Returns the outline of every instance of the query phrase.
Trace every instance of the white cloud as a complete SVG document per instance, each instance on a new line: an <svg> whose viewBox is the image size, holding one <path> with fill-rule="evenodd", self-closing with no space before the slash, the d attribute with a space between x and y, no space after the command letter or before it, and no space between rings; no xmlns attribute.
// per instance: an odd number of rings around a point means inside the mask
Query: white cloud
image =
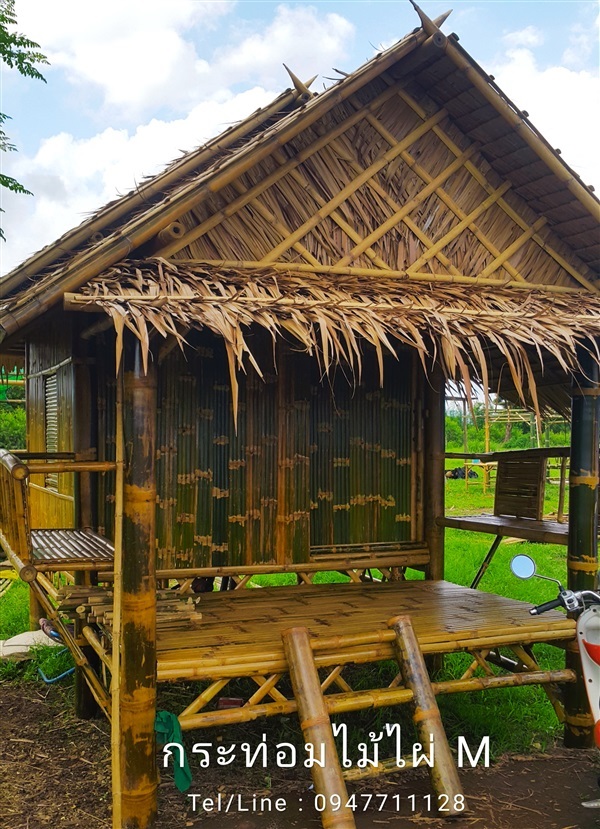
<svg viewBox="0 0 600 829"><path fill-rule="evenodd" d="M284 63L304 81L317 72L329 71L333 63L345 57L349 43L354 34L354 26L342 16L332 13L321 15L314 6L293 6L279 5L272 23L263 30L244 36L239 43L231 43L224 49L215 54L214 75L221 84L233 84L249 72L256 82L266 85L275 85L281 78L280 64Z"/></svg>
<svg viewBox="0 0 600 829"><path fill-rule="evenodd" d="M539 67L532 50L522 48L509 50L496 66L490 69L500 87L517 106L529 113L531 121L553 147L561 149L563 159L580 175L585 184L592 184L600 188L600 171L597 154L597 137L600 131L600 112L597 106L590 111L590 102L600 100L600 77L585 70L577 71L564 66Z"/></svg>
<svg viewBox="0 0 600 829"><path fill-rule="evenodd" d="M26 182L36 198L6 194L3 226L9 242L0 248L4 272L82 221L88 215L164 167L170 160L202 143L270 101L290 82L281 64L285 62L303 80L330 67L344 57L355 27L338 14L322 14L315 6L274 6L270 24L248 23L239 27L239 18L227 44L216 50L205 32L236 6L233 2L199 0L108 0L93 9L79 0L23 0L18 10L19 26L42 45L57 75L62 72L85 93L90 88L100 89L108 111L121 113L121 120L107 119L106 112L97 115L110 125L91 137L79 138L67 131L43 139L35 155L12 158L10 175ZM163 112L186 113L176 120L147 119L152 112ZM209 59L198 56L201 49Z"/></svg>
<svg viewBox="0 0 600 829"><path fill-rule="evenodd" d="M335 62L346 56L348 44L354 33L354 26L339 14L321 12L315 6L275 6L272 23L259 29L238 19L229 33L230 42L217 50L207 31L221 23L237 4L225 0L108 0L93 8L79 0L28 0L19 11L19 23L47 54L51 65L46 74L63 69L72 85L91 85L100 91L105 105L129 122L164 106L172 112L187 112L192 105L234 84L244 83L281 88L285 77L281 64L285 62L303 80L319 72L328 71ZM238 4L238 11L243 17L243 4Z"/></svg>
<svg viewBox="0 0 600 829"><path fill-rule="evenodd" d="M528 47L533 47L541 45L544 41L543 33L533 25L529 25L523 29L507 33L501 38L508 47L517 47L521 46Z"/></svg>
<svg viewBox="0 0 600 829"><path fill-rule="evenodd" d="M80 0L28 0L17 7L19 25L33 40L37 41L50 60L51 68L47 73L62 69L73 84L91 84L102 91L106 104L119 107L133 117L138 117L150 107L157 109L163 105L170 105L173 109L186 108L198 83L193 74L204 71L205 65L198 55L192 37L200 43L206 33L215 27L223 16L231 12L236 3L224 0L106 0L101 4L91 5Z"/></svg>
<svg viewBox="0 0 600 829"><path fill-rule="evenodd" d="M582 67L588 59L598 52L598 31L600 18L596 18L595 24L591 29L585 27L580 24L576 24L571 28L569 38L569 45L563 53L562 60L563 63L574 68Z"/></svg>

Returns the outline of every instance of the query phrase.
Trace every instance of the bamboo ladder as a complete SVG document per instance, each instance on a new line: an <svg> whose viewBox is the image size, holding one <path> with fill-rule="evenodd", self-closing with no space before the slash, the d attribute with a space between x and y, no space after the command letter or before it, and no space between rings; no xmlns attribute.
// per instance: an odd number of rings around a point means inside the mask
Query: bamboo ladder
<svg viewBox="0 0 600 829"><path fill-rule="evenodd" d="M312 764L311 771L316 794L324 796L324 806L321 816L324 829L356 829L353 811L349 806L345 779L356 779L363 775L356 769L342 772L336 749L327 703L320 681L313 653L314 642L307 627L293 627L282 631L282 639L302 731L306 743L323 747L326 760L322 768L318 763ZM430 770L431 783L437 796L443 796L448 805L447 817L462 814L456 807L457 802L464 802L464 797L435 696L420 647L409 616L396 616L387 623L395 632L394 649L404 682L411 695L414 710L413 719L423 745L429 745L431 739L435 748L435 761ZM378 767L378 773L389 769L389 762L383 761Z"/></svg>

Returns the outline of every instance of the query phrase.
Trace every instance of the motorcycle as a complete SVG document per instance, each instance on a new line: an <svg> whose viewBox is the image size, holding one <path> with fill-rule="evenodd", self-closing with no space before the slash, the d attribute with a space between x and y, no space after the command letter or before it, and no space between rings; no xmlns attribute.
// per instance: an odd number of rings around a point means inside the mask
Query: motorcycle
<svg viewBox="0 0 600 829"><path fill-rule="evenodd" d="M596 745L600 748L600 593L590 590L574 591L564 588L558 580L538 573L535 562L530 556L521 554L514 557L510 564L511 572L520 579L528 579L535 577L554 582L558 585L559 595L554 599L535 606L529 611L531 615L539 615L552 609L561 607L574 614L577 620L577 636L583 675L585 681L589 705L594 721L594 738ZM600 808L600 798L581 804L589 808Z"/></svg>

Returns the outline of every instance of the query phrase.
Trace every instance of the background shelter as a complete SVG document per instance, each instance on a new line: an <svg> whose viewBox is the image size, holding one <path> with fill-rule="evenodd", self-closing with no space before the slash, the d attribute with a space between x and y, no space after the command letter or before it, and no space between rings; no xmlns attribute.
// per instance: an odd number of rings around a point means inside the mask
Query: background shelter
<svg viewBox="0 0 600 829"><path fill-rule="evenodd" d="M156 586L176 577L185 591L193 579L230 578L242 585L258 572L294 572L310 594L302 624L321 644L287 632L269 660L251 653L260 693L249 705L299 711L304 725L312 718L301 693L286 701L275 687L282 673L322 666L333 670L325 684L348 698L326 701L320 713L359 699L340 678L344 663L393 657L408 665L402 644L411 638L402 624L386 625L394 610L413 616L420 651L443 653L458 647L471 623L460 615L466 592L443 583L444 379L480 383L537 410L574 408L569 567L571 587L592 586L597 572L599 258L598 199L450 34L420 12L421 27L317 96L290 72L293 86L272 103L105 208L18 267L2 281L0 320L3 348L25 348L28 402L28 540L11 544L46 612L56 597L44 572L70 568L86 596L97 583L114 586L109 609L78 628L73 647L78 655L93 652L114 676L109 694L83 668L81 672L113 722L115 826L151 826L156 807L154 752L155 681L203 676L213 684L179 719L187 728L224 720L204 709L230 675L243 676L241 650L294 606L265 590L261 605L244 606L247 597L206 593L202 621L179 615L176 623L196 627L185 656L171 610L157 620ZM574 637L574 625L558 613L536 628L523 607L470 596L483 625L470 647L515 646L520 671L502 682L549 681L526 654L531 642ZM326 637L320 621L327 606L343 618L348 595L364 608L371 602L371 588L389 590L370 639L359 633ZM567 719L573 742L587 740L586 702L573 693ZM91 527L84 557L76 546L67 554L49 531ZM333 569L348 572L355 583L317 592L313 573ZM416 689L407 685L359 705L415 699ZM245 608L251 631L223 632L225 622ZM422 614L393 590L421 590ZM365 586L361 580L373 568L393 583ZM427 583L401 582L408 567L425 572ZM107 538L114 552L107 556L97 539ZM471 687L496 687L490 675ZM431 601L445 610L431 622ZM112 652L102 635L109 621Z"/></svg>

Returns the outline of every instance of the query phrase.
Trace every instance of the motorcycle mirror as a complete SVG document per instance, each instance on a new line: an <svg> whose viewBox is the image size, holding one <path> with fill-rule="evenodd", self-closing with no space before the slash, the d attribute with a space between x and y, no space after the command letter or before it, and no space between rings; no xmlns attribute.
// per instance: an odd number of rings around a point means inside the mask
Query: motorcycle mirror
<svg viewBox="0 0 600 829"><path fill-rule="evenodd" d="M510 568L513 574L517 577L525 580L533 577L536 573L536 565L534 560L528 555L520 554L513 558L510 563Z"/></svg>

